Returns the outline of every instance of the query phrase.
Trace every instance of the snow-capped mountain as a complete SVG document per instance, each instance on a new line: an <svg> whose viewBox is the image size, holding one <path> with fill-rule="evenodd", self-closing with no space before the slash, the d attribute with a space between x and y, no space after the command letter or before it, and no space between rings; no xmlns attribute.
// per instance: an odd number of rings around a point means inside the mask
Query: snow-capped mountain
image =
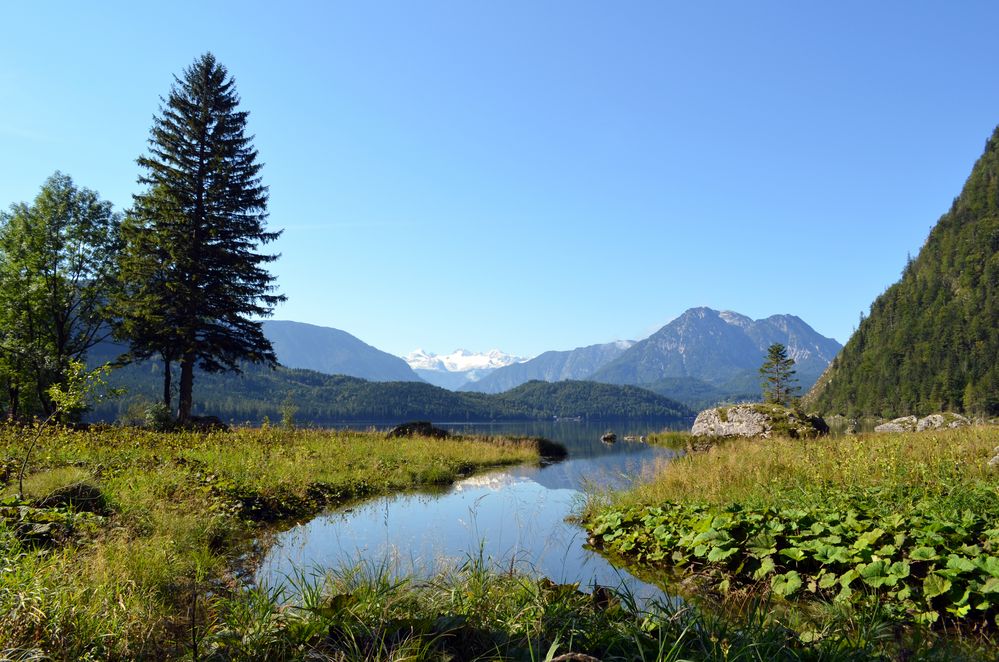
<svg viewBox="0 0 999 662"><path fill-rule="evenodd" d="M480 353L475 353L465 349L458 349L447 355L438 355L418 348L403 358L416 373L426 381L445 388L456 389L468 383L475 382L499 368L525 361L526 358L514 356L495 349Z"/></svg>

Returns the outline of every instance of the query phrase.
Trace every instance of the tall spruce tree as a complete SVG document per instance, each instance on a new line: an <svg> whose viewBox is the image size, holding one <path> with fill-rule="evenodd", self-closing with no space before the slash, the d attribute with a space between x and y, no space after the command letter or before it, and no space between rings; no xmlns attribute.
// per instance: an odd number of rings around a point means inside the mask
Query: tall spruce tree
<svg viewBox="0 0 999 662"><path fill-rule="evenodd" d="M129 339L136 358L159 354L165 362L164 400L170 401L170 364L177 360L180 370L177 418L182 423L191 417L195 365L208 372L238 371L242 361L275 365L275 353L256 318L267 316L286 297L275 292L274 277L263 267L278 257L257 252L258 246L275 240L280 233L265 230L267 190L261 183L258 154L245 130L248 112L239 110L234 80L210 52L198 58L175 82L151 128L148 154L137 159L143 172L137 180L149 188L134 198L134 208L123 231L127 244L121 270L128 289L116 306L122 317L119 333Z"/></svg>
<svg viewBox="0 0 999 662"><path fill-rule="evenodd" d="M779 343L773 343L768 349L767 358L760 369L762 391L766 402L788 407L798 391L794 367L795 361L787 355L786 347Z"/></svg>

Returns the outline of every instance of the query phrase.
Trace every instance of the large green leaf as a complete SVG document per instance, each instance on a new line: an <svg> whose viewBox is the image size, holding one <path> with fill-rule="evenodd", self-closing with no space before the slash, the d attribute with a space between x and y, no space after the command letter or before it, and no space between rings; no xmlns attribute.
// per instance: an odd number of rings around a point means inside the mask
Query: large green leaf
<svg viewBox="0 0 999 662"><path fill-rule="evenodd" d="M782 549L779 554L788 558L795 561L801 561L806 558L806 554L800 549L796 547L790 547L792 548Z"/></svg>
<svg viewBox="0 0 999 662"><path fill-rule="evenodd" d="M909 554L909 558L914 561L931 561L941 559L935 548L926 546L913 549Z"/></svg>
<svg viewBox="0 0 999 662"><path fill-rule="evenodd" d="M775 571L775 564L772 557L769 556L762 558L760 567L753 572L753 579L758 580L762 579Z"/></svg>
<svg viewBox="0 0 999 662"><path fill-rule="evenodd" d="M730 547L713 547L706 558L710 562L716 562L724 560L739 552L739 548L735 546Z"/></svg>
<svg viewBox="0 0 999 662"><path fill-rule="evenodd" d="M783 597L789 597L799 590L802 586L802 579L798 572L792 571L779 575L774 576L771 581L771 587L774 593Z"/></svg>
<svg viewBox="0 0 999 662"><path fill-rule="evenodd" d="M945 578L934 572L927 575L923 583L923 595L928 600L945 593L949 590L952 584L950 580Z"/></svg>

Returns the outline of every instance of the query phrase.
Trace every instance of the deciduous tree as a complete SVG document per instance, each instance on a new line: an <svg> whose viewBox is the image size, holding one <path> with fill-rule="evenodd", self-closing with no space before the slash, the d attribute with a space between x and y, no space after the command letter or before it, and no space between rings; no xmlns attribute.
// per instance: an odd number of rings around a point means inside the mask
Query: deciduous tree
<svg viewBox="0 0 999 662"><path fill-rule="evenodd" d="M118 251L120 247L119 216L113 212L111 203L101 200L96 192L85 188L77 188L69 176L57 172L46 181L32 204L15 204L8 213L0 213L0 371L6 384L8 416L16 417L22 404L29 401L48 415L54 408L48 393L53 384L60 383L73 361L83 361L89 349L110 335L107 304L115 286Z"/></svg>

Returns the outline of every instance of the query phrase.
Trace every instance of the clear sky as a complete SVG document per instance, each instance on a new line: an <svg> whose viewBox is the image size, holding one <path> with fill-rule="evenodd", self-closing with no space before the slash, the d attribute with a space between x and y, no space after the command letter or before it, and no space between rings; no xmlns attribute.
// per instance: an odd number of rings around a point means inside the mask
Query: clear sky
<svg viewBox="0 0 999 662"><path fill-rule="evenodd" d="M206 50L214 53L235 78L270 188L270 225L285 232L270 248L283 255L272 267L288 300L274 316L340 328L388 352L500 349L520 355L648 335L690 307L704 305L757 317L795 313L823 334L845 341L874 298L899 277L908 253L915 255L935 221L947 210L999 119L998 2L570 2L159 2L8 2L0 6L0 206L31 199L52 171L61 170L121 208L129 206L151 121L174 76Z"/></svg>

